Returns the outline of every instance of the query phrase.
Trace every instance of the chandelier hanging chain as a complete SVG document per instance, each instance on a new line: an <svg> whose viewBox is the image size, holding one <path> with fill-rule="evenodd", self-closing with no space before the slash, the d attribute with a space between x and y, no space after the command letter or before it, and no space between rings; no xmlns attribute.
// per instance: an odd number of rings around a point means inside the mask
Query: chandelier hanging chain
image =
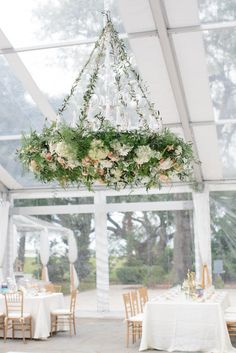
<svg viewBox="0 0 236 353"><path fill-rule="evenodd" d="M140 102L138 98L137 97L134 85L129 79L130 78L125 66L127 66L126 61L122 68L124 72L128 82L127 84L129 88L128 91L129 96L131 100L131 101L135 102L137 115L139 116L139 123L143 125L145 129L149 129L149 126L147 120L144 116L140 107ZM118 93L119 100L122 106L125 108L127 107L127 103L125 101L122 93L121 82L121 76L119 70L119 66L114 64L113 69L115 73L115 83L117 87L119 94ZM111 51L114 58L118 58L122 55L123 58L123 52L120 51L116 41L115 40L113 35L110 42L111 46Z"/></svg>
<svg viewBox="0 0 236 353"><path fill-rule="evenodd" d="M79 84L84 73L87 68L91 62L93 57L100 45L100 42L103 37L104 37L104 33L106 29L105 27L104 27L98 39L95 44L93 49L90 54L89 57L84 66L81 70L79 74L73 83L69 94L65 97L61 106L58 110L58 115L61 116L62 116L63 113L68 107L70 100L74 94L78 85Z"/></svg>
<svg viewBox="0 0 236 353"><path fill-rule="evenodd" d="M86 88L86 90L83 96L83 105L80 111L80 119L79 123L81 127L82 127L85 121L86 120L90 102L93 95L96 87L96 83L98 79L100 68L101 70L101 62L104 56L105 56L104 49L105 49L106 35L107 31L105 27L104 35L99 42L97 55L95 59L95 66L93 71L91 75L90 76L89 82Z"/></svg>
<svg viewBox="0 0 236 353"><path fill-rule="evenodd" d="M111 38L111 42L113 42L114 46L114 47L118 49L118 54L120 59L125 62L133 75L134 79L135 79L142 94L148 105L151 114L155 119L159 120L160 118L160 112L155 110L154 104L150 102L149 98L148 97L148 90L146 86L137 71L133 66L131 63L126 51L124 41L120 38L118 33L114 27L114 26L109 16L107 18L107 25L109 26L110 30Z"/></svg>
<svg viewBox="0 0 236 353"><path fill-rule="evenodd" d="M61 116L68 107L69 103L77 88L85 71L94 59L95 65L90 76L89 82L86 88L83 98L83 106L80 110L79 125L82 127L86 120L91 99L94 93L99 76L99 72L101 68L102 60L106 55L112 55L114 60L119 61L120 65L113 64L112 67L115 74L115 82L118 92L118 98L123 108L127 108L127 104L122 93L120 68L128 80L127 86L128 95L135 104L136 108L136 112L139 117L139 123L148 131L150 128L148 121L145 117L140 104L140 100L137 96L134 83L130 79L132 76L141 93L141 97L146 103L151 116L158 122L159 129L161 130L161 120L159 111L155 110L154 106L148 98L148 90L138 73L131 63L125 49L124 41L120 38L118 33L114 27L108 12L105 13L106 19L106 23L86 63L80 72L78 76L72 85L70 92L65 98L62 105L58 111L58 116ZM99 114L94 117L101 119L101 126L104 120ZM109 52L109 45L111 48L111 52Z"/></svg>

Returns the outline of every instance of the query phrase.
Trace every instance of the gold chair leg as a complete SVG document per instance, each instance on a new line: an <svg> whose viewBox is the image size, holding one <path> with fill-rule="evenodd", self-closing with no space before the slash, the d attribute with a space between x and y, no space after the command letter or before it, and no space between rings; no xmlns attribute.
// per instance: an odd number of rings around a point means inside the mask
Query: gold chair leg
<svg viewBox="0 0 236 353"><path fill-rule="evenodd" d="M26 344L25 333L25 324L24 320L21 324L22 328L22 335L24 344Z"/></svg>
<svg viewBox="0 0 236 353"><path fill-rule="evenodd" d="M73 323L74 331L74 335L76 335L76 326L75 315L73 315Z"/></svg>
<svg viewBox="0 0 236 353"><path fill-rule="evenodd" d="M127 323L126 336L126 345L128 349L129 343L130 328L129 323Z"/></svg>
<svg viewBox="0 0 236 353"><path fill-rule="evenodd" d="M30 338L32 341L32 319L30 316Z"/></svg>
<svg viewBox="0 0 236 353"><path fill-rule="evenodd" d="M12 337L14 340L15 336L15 329L14 320L12 320Z"/></svg>
<svg viewBox="0 0 236 353"><path fill-rule="evenodd" d="M51 325L50 336L54 335L53 334L53 316L51 313Z"/></svg>
<svg viewBox="0 0 236 353"><path fill-rule="evenodd" d="M4 323L4 342L6 342L8 331L8 320L9 319L5 318Z"/></svg>
<svg viewBox="0 0 236 353"><path fill-rule="evenodd" d="M70 336L72 336L72 320L71 316L69 316L69 320L70 332Z"/></svg>

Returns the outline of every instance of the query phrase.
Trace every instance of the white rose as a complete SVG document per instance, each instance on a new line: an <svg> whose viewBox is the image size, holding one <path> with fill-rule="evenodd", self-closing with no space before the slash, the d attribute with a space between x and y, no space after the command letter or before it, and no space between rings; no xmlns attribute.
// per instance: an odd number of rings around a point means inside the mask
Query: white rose
<svg viewBox="0 0 236 353"><path fill-rule="evenodd" d="M112 168L113 164L114 163L110 160L103 160L99 162L101 163L100 164L102 168Z"/></svg>

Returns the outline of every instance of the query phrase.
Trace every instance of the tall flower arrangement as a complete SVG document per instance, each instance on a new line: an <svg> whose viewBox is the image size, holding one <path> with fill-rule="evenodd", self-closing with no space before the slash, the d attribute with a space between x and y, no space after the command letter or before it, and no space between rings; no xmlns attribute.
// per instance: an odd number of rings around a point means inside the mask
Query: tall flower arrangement
<svg viewBox="0 0 236 353"><path fill-rule="evenodd" d="M154 109L154 105L149 101L147 89L128 57L124 43L119 37L108 15L107 21L86 63L73 84L70 93L66 96L62 105L58 112L58 116L62 116L86 71L92 64L92 68L79 111L77 126L70 126L64 122L57 122L43 128L41 134L34 131L22 138L22 145L18 153L19 158L25 167L33 172L37 179L44 182L57 181L64 186L72 184L83 185L90 189L97 183L101 183L108 187L113 187L120 190L127 186L132 187L143 186L148 189L152 187L159 187L163 184L175 180L185 180L191 178L194 159L191 144L187 143L181 138L166 129L161 129L161 120L159 112ZM89 115L91 104L105 59L108 47L109 54L113 59L111 66L119 103L120 112L126 110L130 101L138 119L138 126L133 129L111 120L103 110L95 113L92 119Z"/></svg>

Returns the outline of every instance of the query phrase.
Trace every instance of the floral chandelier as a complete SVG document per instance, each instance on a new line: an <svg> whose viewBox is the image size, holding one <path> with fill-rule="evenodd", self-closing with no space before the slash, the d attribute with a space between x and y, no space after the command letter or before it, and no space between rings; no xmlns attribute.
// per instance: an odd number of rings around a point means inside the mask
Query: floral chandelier
<svg viewBox="0 0 236 353"><path fill-rule="evenodd" d="M20 160L26 169L32 171L37 179L43 182L57 181L64 187L73 184L84 185L90 190L97 184L102 184L107 187L112 187L118 190L127 187L133 188L142 186L148 189L152 187L160 187L164 183L180 180L189 180L192 175L194 157L191 145L167 129L162 129L160 114L149 100L147 89L127 54L124 42L119 36L108 14L106 14L106 23L87 61L72 86L70 93L66 96L62 105L58 111L58 121L53 123L49 126L45 125L41 133L33 131L28 135L23 136L21 148L17 152ZM67 108L78 87L83 81L86 76L87 82L78 111L78 119L76 123L70 125L62 121L63 114ZM105 77L104 84L100 85L100 94L97 93L99 80ZM99 96L104 102L102 106L95 107Z"/></svg>

